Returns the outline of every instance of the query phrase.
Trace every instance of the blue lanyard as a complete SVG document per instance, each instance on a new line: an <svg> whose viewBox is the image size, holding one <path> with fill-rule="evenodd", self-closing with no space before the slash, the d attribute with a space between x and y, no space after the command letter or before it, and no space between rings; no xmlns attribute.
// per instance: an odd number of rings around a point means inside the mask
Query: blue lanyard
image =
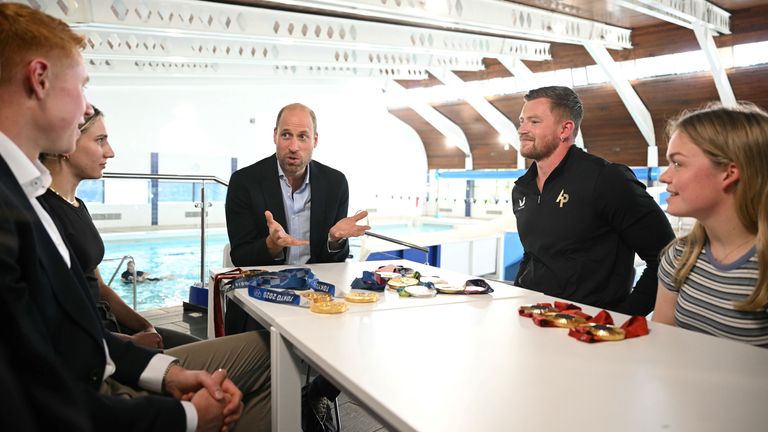
<svg viewBox="0 0 768 432"><path fill-rule="evenodd" d="M273 272L265 272L238 280L233 283L234 288L242 288L247 287L250 296L264 301L301 306L309 306L308 300L295 293L294 291L312 290L327 293L335 297L335 285L320 281L308 268L290 268Z"/></svg>

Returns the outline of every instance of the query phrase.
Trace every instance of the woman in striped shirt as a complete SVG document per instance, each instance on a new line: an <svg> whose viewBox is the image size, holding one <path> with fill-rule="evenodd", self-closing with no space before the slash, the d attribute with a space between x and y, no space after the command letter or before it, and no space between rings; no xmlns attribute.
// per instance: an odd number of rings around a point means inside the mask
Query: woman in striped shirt
<svg viewBox="0 0 768 432"><path fill-rule="evenodd" d="M659 270L659 285L653 321L660 322L768 348L768 193L768 113L752 104L742 103L735 107L712 105L700 110L685 113L668 124L669 142L667 152L669 167L660 178L669 192L667 213L677 216L694 217L697 221L690 234L673 241L663 253Z"/></svg>

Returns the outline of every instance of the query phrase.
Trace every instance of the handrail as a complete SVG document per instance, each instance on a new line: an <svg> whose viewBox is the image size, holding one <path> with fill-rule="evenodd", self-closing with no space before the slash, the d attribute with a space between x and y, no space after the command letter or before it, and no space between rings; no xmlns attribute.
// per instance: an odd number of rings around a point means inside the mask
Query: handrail
<svg viewBox="0 0 768 432"><path fill-rule="evenodd" d="M228 182L215 176L207 175L190 175L168 174L157 174L135 173L121 173L105 172L103 174L103 178L127 179L146 179L169 180L187 180L192 181L196 180L207 181L212 181L228 187Z"/></svg>
<svg viewBox="0 0 768 432"><path fill-rule="evenodd" d="M407 242L390 237L368 231L367 230L364 234L372 237L404 246L415 249L428 254L429 253L429 249L425 247L419 246L412 243Z"/></svg>
<svg viewBox="0 0 768 432"><path fill-rule="evenodd" d="M121 258L119 263L109 280L106 286L111 286L112 283L116 276L117 272L121 269L123 264L127 259L129 263L134 263L134 265L132 273L133 277L132 281L133 289L133 309L136 310L137 308L137 276L135 266L135 261L133 257L129 255L126 255ZM110 259L104 259L101 261L115 261L119 258L112 258Z"/></svg>
<svg viewBox="0 0 768 432"><path fill-rule="evenodd" d="M397 244L414 249L421 251L425 254L425 260L424 264L429 264L429 248L424 247L383 235L374 233L370 231L366 231L364 234L368 236L380 239L389 242Z"/></svg>

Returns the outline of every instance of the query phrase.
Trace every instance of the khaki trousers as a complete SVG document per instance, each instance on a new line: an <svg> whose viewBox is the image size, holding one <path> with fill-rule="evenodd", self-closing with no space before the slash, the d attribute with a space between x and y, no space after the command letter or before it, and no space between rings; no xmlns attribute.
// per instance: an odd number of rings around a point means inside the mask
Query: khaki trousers
<svg viewBox="0 0 768 432"><path fill-rule="evenodd" d="M164 351L168 355L178 358L184 368L192 370L204 370L212 372L220 368L225 369L229 377L243 393L244 411L235 427L235 431L260 432L271 431L271 401L269 335L267 331L251 331L244 333L210 340L206 340L178 347ZM133 398L147 393L121 384L109 378L101 386L101 393Z"/></svg>

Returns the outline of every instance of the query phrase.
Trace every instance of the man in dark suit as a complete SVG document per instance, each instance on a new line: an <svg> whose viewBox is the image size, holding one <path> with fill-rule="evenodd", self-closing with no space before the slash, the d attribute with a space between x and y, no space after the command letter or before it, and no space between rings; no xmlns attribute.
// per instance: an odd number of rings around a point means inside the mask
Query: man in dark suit
<svg viewBox="0 0 768 432"><path fill-rule="evenodd" d="M50 174L37 160L40 152L63 154L73 152L79 125L89 108L82 91L88 77L80 52L85 40L71 31L65 23L21 4L0 3L0 321L4 330L0 360L13 379L9 384L21 387L21 394L10 395L21 408L8 413L4 402L2 424L12 424L34 415L34 422L23 430L47 430L216 431L233 426L242 413L242 393L226 376L226 372L191 371L179 366L175 358L122 341L103 331L83 275L52 220L36 197L44 193L51 181ZM158 393L165 392L174 397L148 396L120 397L107 394L107 386L117 388L131 386Z"/></svg>
<svg viewBox="0 0 768 432"><path fill-rule="evenodd" d="M230 256L234 265L241 266L343 262L349 254L348 238L363 235L370 227L356 224L369 214L365 211L348 218L349 189L346 178L341 172L312 160L312 153L318 142L316 114L303 104L289 104L278 112L273 138L277 149L275 154L233 173L230 180L226 202L227 229L231 246ZM334 425L329 411L330 401L335 399L340 392L322 377L317 377L307 389L303 402L302 423L304 430L334 430ZM259 327L234 302L228 301L227 312L227 332L235 332Z"/></svg>
<svg viewBox="0 0 768 432"><path fill-rule="evenodd" d="M231 176L226 201L226 215L232 262L238 266L343 262L350 252L346 239L363 235L370 227L355 224L367 216L366 210L348 218L349 188L344 174L312 159L312 153L318 142L317 121L313 111L300 103L283 107L278 114L273 136L276 147L276 154L237 171Z"/></svg>

